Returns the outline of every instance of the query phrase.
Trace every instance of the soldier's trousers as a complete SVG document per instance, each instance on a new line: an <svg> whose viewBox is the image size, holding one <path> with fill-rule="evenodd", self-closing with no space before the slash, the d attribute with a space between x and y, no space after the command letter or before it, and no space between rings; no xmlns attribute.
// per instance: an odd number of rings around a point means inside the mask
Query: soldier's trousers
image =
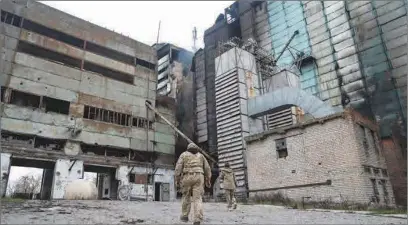
<svg viewBox="0 0 408 225"><path fill-rule="evenodd" d="M228 208L231 208L233 205L235 209L236 207L236 200L234 194L234 190L230 189L224 189L225 193L226 200L228 205Z"/></svg>
<svg viewBox="0 0 408 225"><path fill-rule="evenodd" d="M192 203L194 209L193 212L193 218L194 222L202 222L203 218L202 199L204 192L204 175L201 173L188 173L183 175L182 184L182 216L187 218L190 212L191 204Z"/></svg>

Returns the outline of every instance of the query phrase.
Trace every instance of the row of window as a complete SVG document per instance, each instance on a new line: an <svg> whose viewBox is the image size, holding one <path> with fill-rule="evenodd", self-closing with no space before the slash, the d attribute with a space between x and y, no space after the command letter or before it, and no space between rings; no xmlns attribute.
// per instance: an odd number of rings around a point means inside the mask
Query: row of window
<svg viewBox="0 0 408 225"><path fill-rule="evenodd" d="M376 176L380 176L380 171L383 177L388 177L388 173L386 169L377 168L368 166L364 166L364 171L368 174L374 174Z"/></svg>
<svg viewBox="0 0 408 225"><path fill-rule="evenodd" d="M83 60L78 59L43 48L20 40L17 46L17 51L28 54L54 62L67 66L78 69L82 69L86 71L92 72L112 79L133 85L134 80L133 76L125 73L114 70L109 69L105 67Z"/></svg>
<svg viewBox="0 0 408 225"><path fill-rule="evenodd" d="M10 98L7 102L8 103L19 106L26 107L38 108L43 110L46 112L53 112L67 115L69 114L70 102L49 97L45 96L40 96L19 91L15 90L11 90L11 94ZM84 111L83 118L95 120L119 125L124 126L143 128L149 127L149 129L152 129L152 121L147 121L149 120L143 118L135 117L131 115L108 110L100 108L89 106L85 106ZM2 86L1 89L1 102L6 102L4 100L5 92L6 88Z"/></svg>
<svg viewBox="0 0 408 225"><path fill-rule="evenodd" d="M53 29L51 29L42 25L21 17L12 13L2 10L1 11L1 22L3 22L17 27L21 27L25 29L48 37L86 50L121 62L132 65L139 65L143 67L147 68L151 70L155 70L155 65L149 62L130 55L107 48L93 43L86 40L86 45L84 40L75 37Z"/></svg>
<svg viewBox="0 0 408 225"><path fill-rule="evenodd" d="M152 130L152 122L147 120L147 119L136 117L133 116L128 114L116 112L100 108L89 106L85 106L84 109L84 114L83 118L95 120L110 123L117 124L123 126L128 126L141 128L145 128L148 126L150 130L151 128Z"/></svg>
<svg viewBox="0 0 408 225"><path fill-rule="evenodd" d="M1 141L14 146L18 145L21 146L35 148L43 150L52 151L62 151L67 141L68 140L62 139L55 139L40 137L32 135L22 134L18 134L6 131L1 131ZM93 155L124 158L140 162L148 162L151 158L152 152L138 152L134 150L116 148L112 147L106 146L101 147L96 144L92 145L82 143L81 146L82 153L87 155L91 154Z"/></svg>

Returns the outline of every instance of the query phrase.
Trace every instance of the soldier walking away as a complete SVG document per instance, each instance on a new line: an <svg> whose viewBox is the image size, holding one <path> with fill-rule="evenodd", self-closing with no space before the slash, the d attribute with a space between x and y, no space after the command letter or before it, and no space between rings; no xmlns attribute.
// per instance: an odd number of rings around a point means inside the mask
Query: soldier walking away
<svg viewBox="0 0 408 225"><path fill-rule="evenodd" d="M188 222L188 217L190 210L192 202L194 208L193 215L194 225L199 225L203 220L202 197L204 193L204 183L208 188L212 185L210 184L211 176L211 169L207 160L202 154L198 152L199 147L193 143L190 143L187 148L187 151L183 152L180 156L177 162L175 169L175 173L176 185L181 188L182 196L182 214L180 218L182 222Z"/></svg>
<svg viewBox="0 0 408 225"><path fill-rule="evenodd" d="M225 163L225 168L221 169L220 181L222 182L224 191L225 191L225 195L227 202L228 206L227 206L230 211L237 208L236 200L234 194L237 184L236 186L236 181L235 176L233 171L230 167L229 163Z"/></svg>

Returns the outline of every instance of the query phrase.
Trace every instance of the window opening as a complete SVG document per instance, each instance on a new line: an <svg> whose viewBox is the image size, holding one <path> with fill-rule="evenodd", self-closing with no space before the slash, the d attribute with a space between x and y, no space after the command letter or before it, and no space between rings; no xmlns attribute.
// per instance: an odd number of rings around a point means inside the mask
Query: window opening
<svg viewBox="0 0 408 225"><path fill-rule="evenodd" d="M44 96L43 99L42 104L42 108L46 109L45 110L45 112L54 112L56 113L68 115L69 114L70 102L53 98Z"/></svg>
<svg viewBox="0 0 408 225"><path fill-rule="evenodd" d="M19 106L28 107L39 108L40 104L40 101L41 97L39 96L23 92L18 91L16 90L12 90L11 95L10 103Z"/></svg>

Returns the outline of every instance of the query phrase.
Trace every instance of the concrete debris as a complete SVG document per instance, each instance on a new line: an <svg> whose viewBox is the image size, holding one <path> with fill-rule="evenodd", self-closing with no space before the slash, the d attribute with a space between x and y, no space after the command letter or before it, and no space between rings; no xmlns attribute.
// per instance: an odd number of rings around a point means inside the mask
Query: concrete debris
<svg viewBox="0 0 408 225"><path fill-rule="evenodd" d="M181 206L179 202L145 202L101 201L81 201L73 200L71 201L28 201L24 203L12 203L2 202L1 209L1 224L75 224L180 224L179 217ZM203 206L206 213L204 219L203 224L266 224L272 221L277 224L391 224L406 224L406 218L393 218L380 216L355 213L307 211L302 210L288 209L279 206L263 205L240 205L237 210L230 212L226 209L225 204L215 203L205 203Z"/></svg>

